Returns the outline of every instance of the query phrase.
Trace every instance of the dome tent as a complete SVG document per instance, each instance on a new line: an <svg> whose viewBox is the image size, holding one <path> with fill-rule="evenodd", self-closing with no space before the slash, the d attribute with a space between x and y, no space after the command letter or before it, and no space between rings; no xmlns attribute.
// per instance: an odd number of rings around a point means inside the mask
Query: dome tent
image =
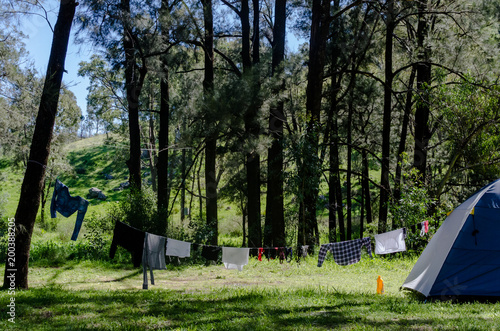
<svg viewBox="0 0 500 331"><path fill-rule="evenodd" d="M426 297L438 299L461 298L500 298L500 179L487 185L473 195L453 211L445 220L426 247L401 288L411 289L421 293Z"/></svg>

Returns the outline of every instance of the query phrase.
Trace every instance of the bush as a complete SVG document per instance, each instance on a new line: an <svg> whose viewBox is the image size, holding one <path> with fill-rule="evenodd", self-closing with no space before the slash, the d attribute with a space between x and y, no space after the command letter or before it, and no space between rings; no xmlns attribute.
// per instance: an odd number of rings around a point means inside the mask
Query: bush
<svg viewBox="0 0 500 331"><path fill-rule="evenodd" d="M159 235L165 235L167 220L165 219L160 219L159 214L157 211L157 201L155 192L153 192L151 188L146 187L139 191L130 190L128 197L120 202L118 207L115 211L115 218L136 228L143 231L153 233Z"/></svg>
<svg viewBox="0 0 500 331"><path fill-rule="evenodd" d="M107 254L105 247L109 247L111 240L115 222L113 217L114 213L112 210L110 213L104 216L98 216L93 213L89 215L86 219L86 228L87 232L84 234L84 238L87 240L88 248L87 248L90 252L92 256L99 256Z"/></svg>
<svg viewBox="0 0 500 331"><path fill-rule="evenodd" d="M393 201L390 205L390 210L392 217L393 228L403 227L407 227L407 235L406 242L408 247L418 252L424 249L428 242L429 236L421 237L419 233L410 231L411 228L415 228L417 224L429 219L428 213L433 203L436 203L431 198L426 188L417 181L411 180L418 177L415 169L411 169L409 173L404 175L401 190L401 197L399 201Z"/></svg>

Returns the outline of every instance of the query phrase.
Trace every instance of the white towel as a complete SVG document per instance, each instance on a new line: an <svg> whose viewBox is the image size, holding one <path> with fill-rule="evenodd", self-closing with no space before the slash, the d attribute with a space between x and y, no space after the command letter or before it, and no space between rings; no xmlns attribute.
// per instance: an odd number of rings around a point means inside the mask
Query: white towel
<svg viewBox="0 0 500 331"><path fill-rule="evenodd" d="M227 269L236 269L242 271L244 265L248 265L249 253L249 248L222 247L222 261Z"/></svg>
<svg viewBox="0 0 500 331"><path fill-rule="evenodd" d="M380 234L375 235L375 254L379 255L398 252L406 251L406 247L404 237L404 229L403 228Z"/></svg>
<svg viewBox="0 0 500 331"><path fill-rule="evenodd" d="M167 238L166 251L166 255L169 256L176 256L182 258L186 257L190 257L190 253L191 243Z"/></svg>

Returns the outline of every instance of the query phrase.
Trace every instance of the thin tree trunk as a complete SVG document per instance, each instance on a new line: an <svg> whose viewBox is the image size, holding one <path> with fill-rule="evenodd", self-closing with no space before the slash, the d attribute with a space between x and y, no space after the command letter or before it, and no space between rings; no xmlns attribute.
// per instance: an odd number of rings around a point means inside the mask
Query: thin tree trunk
<svg viewBox="0 0 500 331"><path fill-rule="evenodd" d="M198 168L196 176L197 178L198 196L199 198L199 218L201 222L203 219L203 199L201 187L201 170L203 163L203 162L200 158L200 163Z"/></svg>
<svg viewBox="0 0 500 331"><path fill-rule="evenodd" d="M343 208L343 203L342 190L340 176L340 166L339 147L340 137L339 139L338 121L337 94L334 88L332 90L332 94L331 111L333 115L332 122L332 130L330 148L330 195L333 191L335 195L335 205L329 207L335 209L329 212L335 211L337 212L338 226L340 241L345 241L345 232Z"/></svg>
<svg viewBox="0 0 500 331"><path fill-rule="evenodd" d="M283 101L279 100L275 105L271 106L269 122L269 132L272 138L271 146L268 150L268 171L266 205L266 212L264 234L264 246L285 246L284 200L282 171L283 169L283 124L285 120ZM282 71L281 65L284 59L286 26L286 0L275 0L275 18L273 34L272 57L272 75L279 76ZM279 94L284 88L284 81L279 88L274 94Z"/></svg>
<svg viewBox="0 0 500 331"><path fill-rule="evenodd" d="M51 182L50 183L51 178L52 170L48 177L47 175L43 183L43 187L41 193L41 206L40 221L42 225L46 222L45 215L45 208L47 199L50 194ZM47 180L49 181L47 186Z"/></svg>
<svg viewBox="0 0 500 331"><path fill-rule="evenodd" d="M428 89L431 84L431 64L429 63L430 55L430 46L425 45L425 41L428 31L428 23L425 16L427 8L427 0L418 1L418 20L417 33L418 55L419 62L417 64L417 87L419 98L416 109L415 116L415 137L414 160L414 167L419 171L421 182L424 186L427 181L426 175L427 165L428 144L430 139L431 133L429 126L429 117L430 113L429 100L429 93Z"/></svg>
<svg viewBox="0 0 500 331"><path fill-rule="evenodd" d="M40 202L40 197L45 177L45 171L48 160L56 115L68 44L71 27L77 4L74 0L60 1L59 13L54 30L52 45L40 104L25 174L21 188L20 198L15 216L15 238L14 242L15 256L14 262L7 254L3 288L19 288L28 289L28 279L29 257L32 234ZM10 241L8 247L13 247Z"/></svg>
<svg viewBox="0 0 500 331"><path fill-rule="evenodd" d="M156 144L156 140L154 132L154 122L152 114L150 114L149 123L149 148L148 148L150 163L150 170L151 174L152 188L154 192L157 192L157 161Z"/></svg>
<svg viewBox="0 0 500 331"><path fill-rule="evenodd" d="M169 159L169 152L168 147L169 141L168 137L169 131L169 119L170 115L169 98L169 73L166 61L163 62L163 76L160 82L160 93L161 97L159 119L159 147L157 167L157 176L158 180L157 195L157 207L160 220L164 226L165 234L168 229L168 221L169 189L169 169L168 165Z"/></svg>
<svg viewBox="0 0 500 331"><path fill-rule="evenodd" d="M367 151L363 149L362 153L363 173L362 182L363 192L366 214L366 223L369 224L372 222L373 218L371 203L371 198L369 180L369 168L368 155Z"/></svg>
<svg viewBox="0 0 500 331"><path fill-rule="evenodd" d="M140 191L142 186L141 173L141 160L139 110L139 99L147 69L144 67L137 69L136 45L134 39L133 30L127 21L129 15L131 15L130 4L130 0L121 0L121 5L126 17L123 20L124 29L123 36L123 44L125 55L125 83L126 95L128 106L129 133L130 137L130 157L126 163L129 169L130 179L129 179L132 189Z"/></svg>
<svg viewBox="0 0 500 331"><path fill-rule="evenodd" d="M306 242L302 244L312 245L319 244L319 239L317 231L316 203L319 189L320 167L320 161L318 156L319 146L320 122L325 55L326 39L328 35L329 27L330 0L313 0L312 7L312 17L309 58L308 82L306 90L306 110L308 121L306 128L306 139L305 148L299 170L299 177L301 178L303 190L303 201L304 211L303 215L299 215L299 229L303 229L307 232L305 233ZM303 238L305 235L299 233L299 238Z"/></svg>
<svg viewBox="0 0 500 331"><path fill-rule="evenodd" d="M331 61L332 69L333 73L331 79L330 103L328 120L330 121L329 146L329 242L337 242L337 218L338 218L339 233L343 236L344 230L343 224L342 201L342 193L340 189L339 172L339 153L338 149L339 143L339 139L337 119L338 115L338 108L339 74L336 73L339 67L339 55L341 51L337 43L333 40L333 45ZM334 18L332 25L332 35L338 36L340 29L340 16ZM340 8L340 0L334 0L333 5L333 12L338 12ZM337 217L336 213L340 214Z"/></svg>
<svg viewBox="0 0 500 331"><path fill-rule="evenodd" d="M407 89L405 105L404 116L402 124L401 134L401 138L398 150L397 158L396 173L395 172L394 197L395 201L399 201L401 197L402 166L402 157L404 152L406 148L406 143L411 112L412 107L413 103L412 99L413 95L413 87L416 71L414 66L412 68ZM393 229L397 229L399 225L393 223Z"/></svg>
<svg viewBox="0 0 500 331"><path fill-rule="evenodd" d="M183 180L181 184L181 199L180 203L181 207L181 221L182 223L185 219L186 214L185 209L185 201L186 197L185 196L186 188L186 184L184 180ZM186 150L182 148L181 157L181 174L182 178L186 178Z"/></svg>
<svg viewBox="0 0 500 331"><path fill-rule="evenodd" d="M364 233L364 229L365 219L364 221L365 215L365 204L364 202L365 196L364 192L363 179L361 175L359 178L358 176L359 184L360 184L362 189L361 191L360 212L360 219L359 223L360 225L359 234L359 238L363 238Z"/></svg>
<svg viewBox="0 0 500 331"><path fill-rule="evenodd" d="M355 82L355 73L353 73L354 78L352 78L350 95L348 108L347 131L347 162L346 185L346 200L347 216L346 223L347 227L346 232L346 239L351 241L352 237L352 176L352 131L353 109Z"/></svg>
<svg viewBox="0 0 500 331"><path fill-rule="evenodd" d="M390 195L390 184L389 180L390 168L390 147L391 143L390 138L392 114L392 96L393 74L393 33L395 28L394 13L394 0L388 0L387 4L386 20L385 71L384 102L382 137L382 163L381 168L379 216L378 233L384 233L387 229L388 206Z"/></svg>
<svg viewBox="0 0 500 331"><path fill-rule="evenodd" d="M336 206L337 204L336 200L335 187L333 184L334 180L334 176L333 172L330 167L329 178L329 217L328 224L329 242L336 242L337 232Z"/></svg>
<svg viewBox="0 0 500 331"><path fill-rule="evenodd" d="M255 38L253 43L254 51L254 62L251 61L250 50L250 31L249 4L248 0L242 0L241 15L240 13L242 28L242 58L244 75L244 79L250 80L250 87L252 90L252 101L246 110L244 115L245 129L245 134L248 140L254 141L259 138L260 130L258 115L260 104L258 100L258 81L259 73L254 71L255 69L253 65L259 61L259 40ZM254 247L260 247L262 243L261 214L260 191L260 155L254 150L246 153L246 166L248 225L248 245ZM259 15L258 0L257 1L257 9L254 2L254 15ZM254 34L258 32L259 26L254 27ZM260 23L257 18L254 22Z"/></svg>
<svg viewBox="0 0 500 331"><path fill-rule="evenodd" d="M218 197L217 186L216 161L217 133L213 123L206 122L209 132L206 138L205 157L205 174L206 196L206 211L207 225L211 231L209 243L213 245L217 245L218 239L218 222L217 203ZM202 0L204 16L204 20L205 34L204 38L205 64L203 87L204 93L206 100L211 99L213 94L214 74L213 24L213 17L212 0Z"/></svg>

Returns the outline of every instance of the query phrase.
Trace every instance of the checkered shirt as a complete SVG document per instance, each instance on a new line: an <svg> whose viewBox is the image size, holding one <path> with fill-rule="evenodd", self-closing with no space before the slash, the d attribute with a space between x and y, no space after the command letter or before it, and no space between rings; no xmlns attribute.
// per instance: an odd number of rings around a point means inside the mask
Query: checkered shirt
<svg viewBox="0 0 500 331"><path fill-rule="evenodd" d="M353 264L359 262L361 257L361 249L364 245L367 249L367 251L372 258L371 247L371 241L370 237L364 237L366 238L326 244L321 245L318 258L318 267L321 267L328 251L332 252L335 262L339 265L343 266Z"/></svg>

